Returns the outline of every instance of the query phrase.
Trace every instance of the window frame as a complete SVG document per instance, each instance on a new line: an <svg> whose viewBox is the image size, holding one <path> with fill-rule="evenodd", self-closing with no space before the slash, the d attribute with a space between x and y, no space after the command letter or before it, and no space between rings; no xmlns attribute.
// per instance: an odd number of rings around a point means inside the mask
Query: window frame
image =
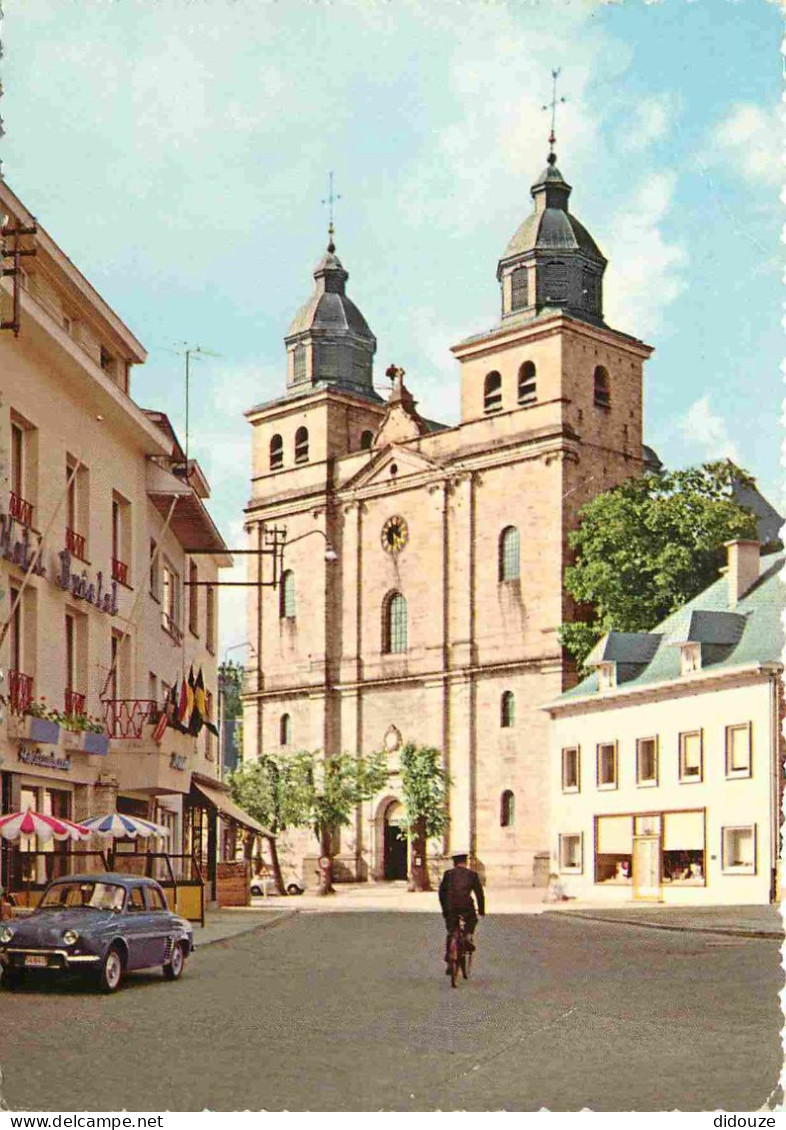
<svg viewBox="0 0 786 1130"><path fill-rule="evenodd" d="M721 854L722 874L737 874L756 875L758 871L758 843L757 824L753 823L745 825L725 825L721 827ZM751 832L752 860L750 864L732 864L728 862L727 834L733 832Z"/></svg>
<svg viewBox="0 0 786 1130"><path fill-rule="evenodd" d="M509 689L502 692L500 699L500 728L510 729L515 727L515 693Z"/></svg>
<svg viewBox="0 0 786 1130"><path fill-rule="evenodd" d="M279 620L296 621L297 611L296 592L295 585L294 570L288 569L281 574L281 583L279 602Z"/></svg>
<svg viewBox="0 0 786 1130"><path fill-rule="evenodd" d="M303 425L296 430L294 441L294 464L298 466L307 464L310 460L310 440L308 428Z"/></svg>
<svg viewBox="0 0 786 1130"><path fill-rule="evenodd" d="M502 374L497 370L491 370L485 375L483 385L483 409L484 415L490 415L502 411L503 406L502 383Z"/></svg>
<svg viewBox="0 0 786 1130"><path fill-rule="evenodd" d="M515 793L510 789L504 789L500 798L500 827L508 829L515 827Z"/></svg>
<svg viewBox="0 0 786 1130"><path fill-rule="evenodd" d="M508 525L501 530L498 540L498 583L503 584L520 581L521 575L521 541L518 526ZM515 561L513 551L509 551L507 545L515 539ZM508 572L512 564L515 571Z"/></svg>
<svg viewBox="0 0 786 1130"><path fill-rule="evenodd" d="M659 749L659 739L657 734L636 739L636 786L642 788L649 788L658 787L659 783L659 770L660 766ZM653 776L648 778L643 777L641 769L641 752L643 744L651 741L653 748Z"/></svg>
<svg viewBox="0 0 786 1130"><path fill-rule="evenodd" d="M283 747L288 747L292 745L292 719L290 713L286 712L281 714L279 721L279 745Z"/></svg>
<svg viewBox="0 0 786 1130"><path fill-rule="evenodd" d="M580 745L563 747L561 751L561 780L563 793L579 793L581 790L581 770ZM567 762L566 754L575 754L575 773L576 781L575 785L570 785L566 784L567 776L566 770Z"/></svg>
<svg viewBox="0 0 786 1130"><path fill-rule="evenodd" d="M610 376L607 368L602 363L595 366L593 373L593 405L607 411L611 408L611 386Z"/></svg>
<svg viewBox="0 0 786 1130"><path fill-rule="evenodd" d="M215 586L211 584L205 587L205 645L207 650L211 655L215 655L216 649L216 610L215 606L216 596Z"/></svg>
<svg viewBox="0 0 786 1130"><path fill-rule="evenodd" d="M610 742L598 742L596 746L596 785L598 790L609 791L618 789L619 781L618 741ZM610 748L612 750L613 764L613 780L608 782L601 782L601 775L602 751Z"/></svg>
<svg viewBox="0 0 786 1130"><path fill-rule="evenodd" d="M753 750L752 721L727 725L724 732L725 738L725 775L727 780L740 779L750 779L753 775ZM731 757L732 749L730 741L731 732L745 730L748 736L747 765L744 769L735 769L731 763Z"/></svg>
<svg viewBox="0 0 786 1130"><path fill-rule="evenodd" d="M703 728L679 733L678 742L678 776L680 784L689 783L703 783L704 754L703 741ZM699 771L697 775L685 773L685 739L695 736L699 738Z"/></svg>
<svg viewBox="0 0 786 1130"><path fill-rule="evenodd" d="M537 369L535 363L529 359L522 363L518 370L517 385L517 398L519 406L528 406L537 403Z"/></svg>
<svg viewBox="0 0 786 1130"><path fill-rule="evenodd" d="M383 612L383 624L382 653L386 655L402 655L407 653L409 649L408 610L408 602L402 593L398 590L394 590L385 597ZM403 608L403 620L399 619L394 625L394 608Z"/></svg>
<svg viewBox="0 0 786 1130"><path fill-rule="evenodd" d="M583 874L584 870L584 841L583 832L579 831L580 832L558 833L558 865L560 874ZM566 864L564 847L567 841L578 841L578 864Z"/></svg>
<svg viewBox="0 0 786 1130"><path fill-rule="evenodd" d="M154 538L149 538L149 559L148 568L149 594L159 605L161 602L161 582L160 555L157 556L158 544Z"/></svg>
<svg viewBox="0 0 786 1130"><path fill-rule="evenodd" d="M269 470L273 471L282 469L284 465L284 447L283 438L280 433L276 433L271 438L269 442L268 454Z"/></svg>
<svg viewBox="0 0 786 1130"><path fill-rule="evenodd" d="M197 638L199 637L199 604L198 597L199 589L198 585L199 573L198 566L195 560L189 558L188 567L188 578L189 582L188 591L188 626L190 634Z"/></svg>

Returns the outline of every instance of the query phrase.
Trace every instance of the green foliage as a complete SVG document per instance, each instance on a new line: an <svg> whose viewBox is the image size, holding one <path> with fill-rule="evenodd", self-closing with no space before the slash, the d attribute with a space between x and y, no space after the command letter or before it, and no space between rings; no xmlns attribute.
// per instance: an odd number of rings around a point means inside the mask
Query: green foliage
<svg viewBox="0 0 786 1130"><path fill-rule="evenodd" d="M715 581L726 559L724 543L731 539L756 537L756 520L752 513L732 500L734 483L753 483L751 477L728 460L681 471L646 474L623 482L620 486L597 496L580 511L580 527L570 535L570 544L577 552L576 564L565 569L565 588L580 603L593 607L588 622L561 625L560 640L580 666L595 643L608 631L647 631Z"/></svg>
<svg viewBox="0 0 786 1130"><path fill-rule="evenodd" d="M402 829L413 833L418 822L422 821L422 832L426 838L442 835L448 827L447 792L450 782L442 766L442 752L438 749L409 742L401 749L400 756L402 791L405 813L401 823Z"/></svg>
<svg viewBox="0 0 786 1130"><path fill-rule="evenodd" d="M263 826L275 833L281 830L284 826L281 822L282 799L281 794L282 784L278 767L270 758L262 757L261 759L242 763L236 770L227 776L227 780L233 800Z"/></svg>
<svg viewBox="0 0 786 1130"><path fill-rule="evenodd" d="M220 664L218 672L218 679L223 697L223 717L227 719L233 719L242 717L242 708L241 697L244 674L244 666L235 664L231 661Z"/></svg>

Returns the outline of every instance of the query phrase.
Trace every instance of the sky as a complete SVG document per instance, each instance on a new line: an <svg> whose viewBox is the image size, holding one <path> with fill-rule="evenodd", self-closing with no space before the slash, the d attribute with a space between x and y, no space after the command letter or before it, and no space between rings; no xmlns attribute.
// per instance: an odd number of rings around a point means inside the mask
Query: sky
<svg viewBox="0 0 786 1130"><path fill-rule="evenodd" d="M335 173L336 249L350 275L347 289L378 339L375 374L382 391L390 362L403 366L423 416L453 424L459 416L459 368L448 347L495 324L500 304L495 268L509 238L532 208L529 188L546 162L552 68L561 69L556 145L560 169L573 188L571 207L608 257L604 300L606 323L655 346L645 381L645 439L671 468L729 455L752 473L769 499L780 505L781 327L781 11L768 0L625 0L621 2L441 0L4 0L0 156L6 181L149 350L148 361L133 371L132 395L141 405L166 411L182 436L186 414L182 342L211 351L192 367L189 448L211 479L211 510L230 547L243 546L243 509L250 492L250 428L242 412L285 391L284 334L313 287L311 273L326 244L328 173ZM243 588L221 591L221 655L241 661L246 634Z"/></svg>

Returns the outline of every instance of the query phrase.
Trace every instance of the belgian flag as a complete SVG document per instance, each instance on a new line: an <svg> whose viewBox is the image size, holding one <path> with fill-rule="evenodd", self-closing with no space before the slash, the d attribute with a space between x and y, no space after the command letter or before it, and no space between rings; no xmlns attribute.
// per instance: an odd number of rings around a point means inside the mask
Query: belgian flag
<svg viewBox="0 0 786 1130"><path fill-rule="evenodd" d="M219 733L218 729L210 718L209 704L206 693L204 684L202 668L200 668L197 678L195 696L199 704L203 723L208 730L215 736L218 737Z"/></svg>
<svg viewBox="0 0 786 1130"><path fill-rule="evenodd" d="M187 732L192 736L198 736L201 730L203 723L202 715L199 709L197 701L197 687L192 665L191 665L188 678L187 686L188 708L188 721L185 723Z"/></svg>

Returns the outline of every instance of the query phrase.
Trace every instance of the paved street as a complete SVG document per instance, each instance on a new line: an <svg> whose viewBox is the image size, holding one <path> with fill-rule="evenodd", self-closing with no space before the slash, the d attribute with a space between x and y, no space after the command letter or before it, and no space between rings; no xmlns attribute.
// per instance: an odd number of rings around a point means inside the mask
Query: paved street
<svg viewBox="0 0 786 1130"><path fill-rule="evenodd" d="M453 991L440 967L441 921L435 914L378 913L297 914L263 932L247 933L198 951L180 984L165 984L158 973L132 975L121 992L108 998L61 986L30 988L0 997L3 1100L12 1109L75 1110L300 1110L495 1109L696 1110L761 1108L776 1087L781 1061L779 991L783 982L777 941L665 931L558 915L491 917L479 930L480 953L470 982Z"/></svg>

